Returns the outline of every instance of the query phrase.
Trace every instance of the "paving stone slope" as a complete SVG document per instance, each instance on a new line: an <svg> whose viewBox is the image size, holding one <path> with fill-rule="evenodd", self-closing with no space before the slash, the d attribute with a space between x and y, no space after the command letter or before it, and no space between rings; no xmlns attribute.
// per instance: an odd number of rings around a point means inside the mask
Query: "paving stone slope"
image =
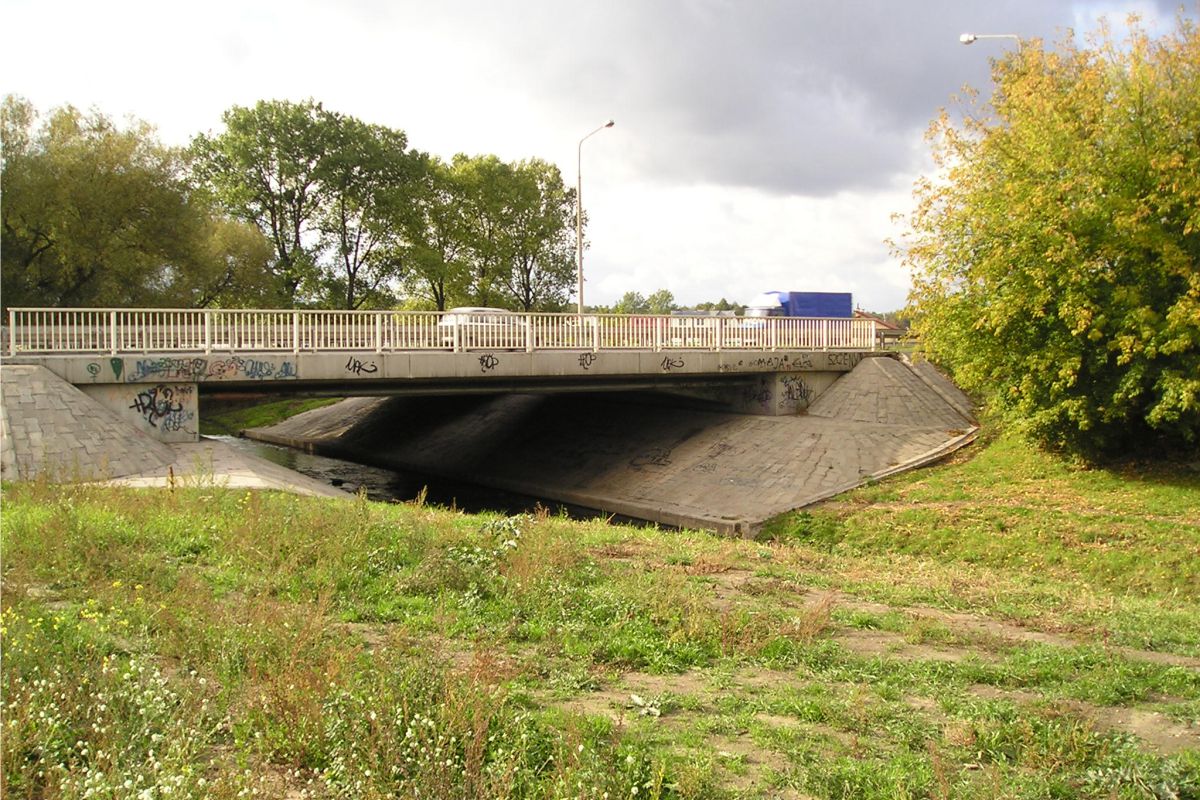
<svg viewBox="0 0 1200 800"><path fill-rule="evenodd" d="M964 428L971 424L971 420L945 399L917 374L911 366L896 358L876 357L866 359L817 398L808 411L809 416L839 419L848 421L908 426L934 426L950 428Z"/></svg>
<svg viewBox="0 0 1200 800"><path fill-rule="evenodd" d="M867 479L924 462L969 440L973 427L902 362L890 359L867 359L825 394L837 392L818 414L789 417L765 417L639 404L617 397L593 395L357 399L304 413L271 428L248 432L251 437L315 449L381 465L447 477L668 524L745 532L771 517L859 485ZM842 387L838 385L856 375L864 376Z"/></svg>
<svg viewBox="0 0 1200 800"><path fill-rule="evenodd" d="M175 459L171 448L132 427L72 385L40 366L0 366L0 395L4 408L3 451L0 467L6 480L33 479L44 475L54 479L90 480L116 477L165 468Z"/></svg>

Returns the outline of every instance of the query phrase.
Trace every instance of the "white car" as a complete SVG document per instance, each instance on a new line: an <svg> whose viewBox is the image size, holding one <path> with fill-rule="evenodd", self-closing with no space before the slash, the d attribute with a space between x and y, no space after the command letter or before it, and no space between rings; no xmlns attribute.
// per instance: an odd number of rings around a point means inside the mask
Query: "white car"
<svg viewBox="0 0 1200 800"><path fill-rule="evenodd" d="M523 317L505 309L482 307L458 307L445 312L437 325L443 345L463 349L524 349L526 345L526 325Z"/></svg>

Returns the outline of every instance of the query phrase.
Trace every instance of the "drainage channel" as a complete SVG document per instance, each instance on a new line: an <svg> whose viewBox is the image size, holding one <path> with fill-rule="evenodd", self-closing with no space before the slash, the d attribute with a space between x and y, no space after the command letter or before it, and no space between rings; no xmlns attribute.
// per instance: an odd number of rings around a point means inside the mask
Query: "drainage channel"
<svg viewBox="0 0 1200 800"><path fill-rule="evenodd" d="M564 514L573 519L586 520L609 516L586 508L559 503L553 500L522 495L442 478L392 470L307 452L297 449L235 436L212 435L202 437L222 442L232 447L349 492L363 491L370 500L384 502L407 502L416 499L424 490L426 503L473 513L492 512L508 514L533 513L540 504L556 514ZM617 518L614 521L647 524L641 521Z"/></svg>

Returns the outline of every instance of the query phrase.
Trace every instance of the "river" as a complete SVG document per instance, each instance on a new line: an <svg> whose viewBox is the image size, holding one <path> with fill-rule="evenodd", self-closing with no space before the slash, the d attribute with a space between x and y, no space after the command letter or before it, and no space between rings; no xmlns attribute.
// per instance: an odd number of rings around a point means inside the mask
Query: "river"
<svg viewBox="0 0 1200 800"><path fill-rule="evenodd" d="M577 519L588 519L600 516L596 511L562 505L551 500L535 498L431 476L424 476L381 468L244 438L224 435L210 435L203 438L219 441L235 448L333 486L352 491L363 490L371 501L400 502L414 500L424 489L426 503L455 508L472 513L489 511L513 514L533 511L539 504Z"/></svg>

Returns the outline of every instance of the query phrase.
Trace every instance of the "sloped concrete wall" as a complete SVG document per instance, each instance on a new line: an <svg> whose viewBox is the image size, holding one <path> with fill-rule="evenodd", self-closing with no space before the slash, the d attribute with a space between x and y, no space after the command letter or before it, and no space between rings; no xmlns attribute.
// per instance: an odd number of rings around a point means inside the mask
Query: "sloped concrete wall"
<svg viewBox="0 0 1200 800"><path fill-rule="evenodd" d="M196 383L161 383L157 384L98 384L78 387L87 395L130 425L161 442L195 442L199 440L199 398Z"/></svg>
<svg viewBox="0 0 1200 800"><path fill-rule="evenodd" d="M0 463L4 480L31 479L44 476L59 480L96 480L140 473L154 469L163 469L174 460L171 448L124 422L115 414L77 388L42 367L5 365L0 368L0 391L5 423L0 451L5 454Z"/></svg>

